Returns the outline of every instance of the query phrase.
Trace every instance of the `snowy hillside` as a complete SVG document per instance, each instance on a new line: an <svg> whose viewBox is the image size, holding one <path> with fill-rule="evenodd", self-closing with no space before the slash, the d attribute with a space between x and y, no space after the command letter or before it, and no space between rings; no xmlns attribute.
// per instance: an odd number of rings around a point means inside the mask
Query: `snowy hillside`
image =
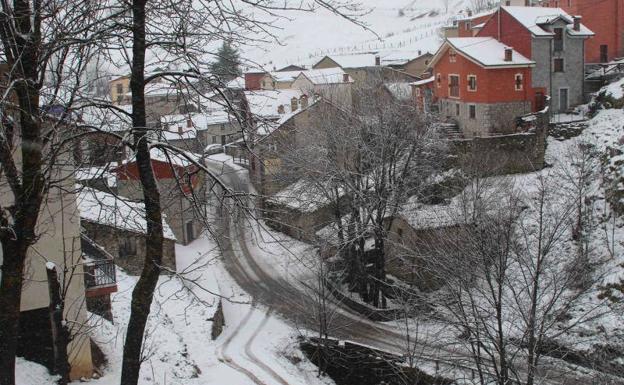
<svg viewBox="0 0 624 385"><path fill-rule="evenodd" d="M326 10L319 10L313 13L303 12L290 12L281 14L286 18L274 20L272 25L276 28L274 32L279 42L268 43L260 47L249 49L243 49L243 56L252 61L271 69L291 64L310 64L329 54L343 54L376 51L387 53L394 51L435 51L439 45L440 39L438 32L439 28L447 23L449 19L466 9L469 4L468 0L450 0L447 14L443 0L360 0L361 5L369 12L359 20L366 25L367 29L350 22Z"/></svg>

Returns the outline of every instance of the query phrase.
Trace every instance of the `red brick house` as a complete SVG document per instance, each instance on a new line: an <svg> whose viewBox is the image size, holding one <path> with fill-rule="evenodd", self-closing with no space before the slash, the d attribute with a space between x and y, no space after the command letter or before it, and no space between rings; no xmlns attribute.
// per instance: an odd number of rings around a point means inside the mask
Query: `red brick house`
<svg viewBox="0 0 624 385"><path fill-rule="evenodd" d="M560 7L570 14L583 16L583 23L595 33L595 37L591 39L587 42L585 54L585 59L587 63L602 63L610 61L616 58L624 57L624 0L545 0L543 5L549 7Z"/></svg>
<svg viewBox="0 0 624 385"><path fill-rule="evenodd" d="M515 50L490 37L448 38L432 60L434 81L433 90L441 116L455 122L465 137L486 136L497 133L513 133L517 131L517 117L536 111L540 107L535 100L536 91L531 85L531 69L535 63Z"/></svg>

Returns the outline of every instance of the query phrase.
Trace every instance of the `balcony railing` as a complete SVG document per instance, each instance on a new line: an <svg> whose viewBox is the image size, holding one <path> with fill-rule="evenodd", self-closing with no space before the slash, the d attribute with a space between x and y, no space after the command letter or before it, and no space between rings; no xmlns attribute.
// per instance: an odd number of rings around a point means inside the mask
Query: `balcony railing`
<svg viewBox="0 0 624 385"><path fill-rule="evenodd" d="M83 266L84 274L84 282L86 290L106 287L111 287L116 286L116 271L113 257L96 243L84 234L81 234L81 246L83 254L89 259Z"/></svg>
<svg viewBox="0 0 624 385"><path fill-rule="evenodd" d="M84 264L85 284L86 289L92 289L96 288L116 285L116 272L113 260L96 260Z"/></svg>

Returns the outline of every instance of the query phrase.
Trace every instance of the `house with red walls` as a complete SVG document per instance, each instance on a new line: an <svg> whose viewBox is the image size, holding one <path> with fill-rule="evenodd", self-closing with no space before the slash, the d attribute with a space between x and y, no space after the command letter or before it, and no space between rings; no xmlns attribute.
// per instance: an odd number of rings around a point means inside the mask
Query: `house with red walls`
<svg viewBox="0 0 624 385"><path fill-rule="evenodd" d="M510 47L525 57L535 62L530 87L534 89L541 89L553 99L551 105L554 112L564 112L571 108L584 102L585 41L594 35L592 31L582 24L580 16L572 16L559 8L512 6L501 6L488 20L476 36L483 37L491 37ZM543 99L543 95L537 93L537 97Z"/></svg>
<svg viewBox="0 0 624 385"><path fill-rule="evenodd" d="M448 38L432 59L433 74L434 78L432 87L440 115L448 120L456 122L464 137L489 136L495 134L509 134L518 132L517 118L535 111L541 107L536 101L536 93L544 90L532 88L532 72L535 62L508 46L491 37Z"/></svg>
<svg viewBox="0 0 624 385"><path fill-rule="evenodd" d="M587 41L585 53L585 61L589 64L600 63L604 63L615 59L624 57L624 0L545 0L542 5L548 7L560 7L571 15L578 15L582 16L583 23L595 33L595 36Z"/></svg>
<svg viewBox="0 0 624 385"><path fill-rule="evenodd" d="M206 217L204 210L206 205L208 193L205 184L205 176L198 165L203 164L203 160L199 155L188 152L182 154L166 150L152 149L151 154L152 169L161 193L161 205L171 229L179 243L188 244L199 236L203 230ZM144 199L139 176L138 166L135 158L130 158L113 170L117 177L117 186L119 195L129 199L139 201Z"/></svg>

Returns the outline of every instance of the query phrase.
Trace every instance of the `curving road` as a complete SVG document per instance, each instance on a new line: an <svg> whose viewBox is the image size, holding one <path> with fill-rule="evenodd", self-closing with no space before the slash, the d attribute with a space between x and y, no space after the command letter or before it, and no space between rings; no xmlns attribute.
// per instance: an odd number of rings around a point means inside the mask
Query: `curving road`
<svg viewBox="0 0 624 385"><path fill-rule="evenodd" d="M239 210L237 215L222 215L220 241L226 267L228 271L241 287L259 303L288 320L296 328L313 333L319 329L315 310L319 307L319 301L301 286L283 277L274 276L262 266L247 246L246 236L253 220ZM368 320L337 302L333 302L330 311L330 335L335 338L352 341L385 351L402 355L406 352L406 339L404 335L382 324ZM464 351L447 346L439 346L424 342L419 346L418 361L439 366L442 374L447 370L458 369L468 374L472 371L473 366L471 356ZM582 385L593 383L594 373L587 370L579 371L562 361L554 360L544 360L552 363L540 368L541 374L548 373L548 380L543 384ZM249 183L242 173L224 163L209 161L208 165L219 175L223 183L239 196L243 197L250 192ZM281 385L289 385L281 378L276 378L270 367L262 364L264 370L270 373ZM611 378L614 384L624 384L622 378ZM240 327L245 327L243 322Z"/></svg>

